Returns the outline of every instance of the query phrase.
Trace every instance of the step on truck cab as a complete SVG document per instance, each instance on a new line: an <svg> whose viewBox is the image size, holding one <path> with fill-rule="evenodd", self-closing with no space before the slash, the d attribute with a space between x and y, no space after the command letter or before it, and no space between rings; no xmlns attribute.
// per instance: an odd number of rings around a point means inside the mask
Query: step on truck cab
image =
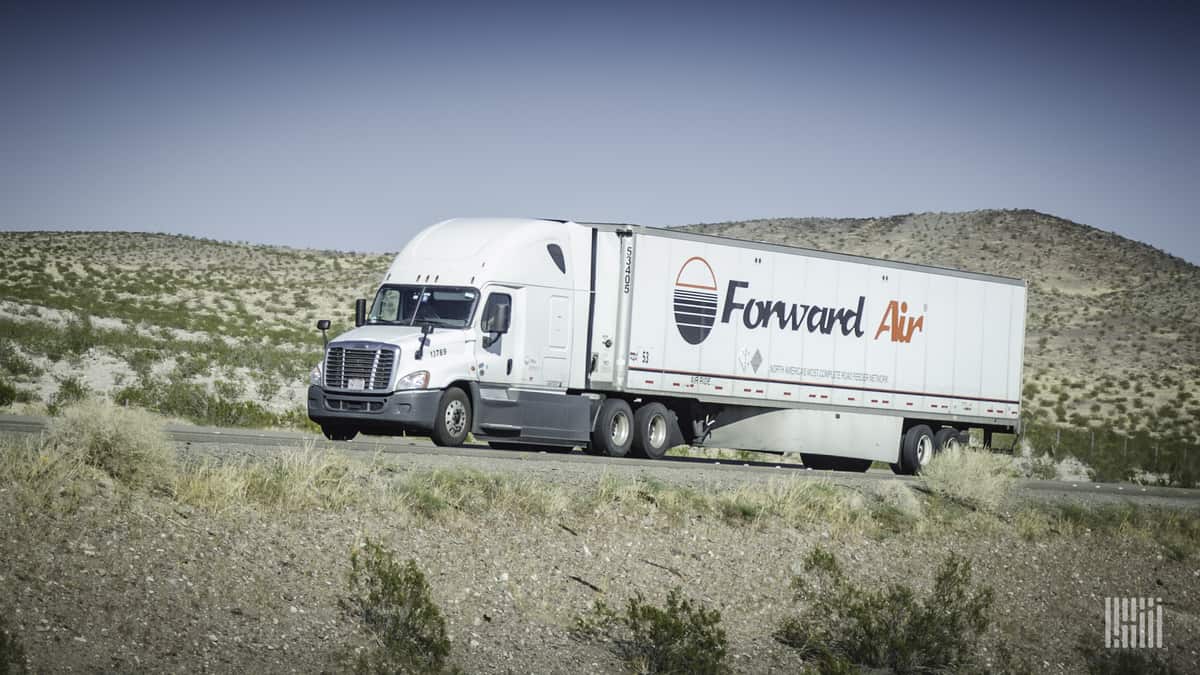
<svg viewBox="0 0 1200 675"><path fill-rule="evenodd" d="M356 301L355 328L327 342L324 360L312 371L308 413L330 439L347 440L360 433L429 435L439 445L461 445L469 433L497 447L526 446L618 456L662 457L673 445L689 444L772 452L797 452L814 468L864 470L877 460L902 473L915 473L940 449L964 442L966 430L1018 432L1026 289L1023 280L639 226L535 219L450 219L421 231L397 254L371 301Z"/></svg>

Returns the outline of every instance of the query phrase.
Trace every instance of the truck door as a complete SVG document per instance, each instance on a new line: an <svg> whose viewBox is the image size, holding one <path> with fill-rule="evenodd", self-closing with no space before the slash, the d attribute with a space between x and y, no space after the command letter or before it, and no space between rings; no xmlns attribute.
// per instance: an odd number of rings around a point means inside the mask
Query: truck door
<svg viewBox="0 0 1200 675"><path fill-rule="evenodd" d="M478 324L475 351L477 374L481 387L493 386L507 387L519 381L519 329L521 322L516 319L514 299L517 295L516 289L501 287L486 288L483 310Z"/></svg>

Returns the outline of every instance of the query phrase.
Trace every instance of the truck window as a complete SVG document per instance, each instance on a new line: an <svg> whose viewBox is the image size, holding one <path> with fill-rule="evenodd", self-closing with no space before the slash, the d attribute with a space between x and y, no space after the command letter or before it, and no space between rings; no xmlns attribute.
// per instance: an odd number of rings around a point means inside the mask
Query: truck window
<svg viewBox="0 0 1200 675"><path fill-rule="evenodd" d="M481 332L487 333L492 332L497 328L497 322L500 312L502 306L508 307L508 312L511 321L511 295L503 293L492 293L489 297L483 311L480 326Z"/></svg>
<svg viewBox="0 0 1200 675"><path fill-rule="evenodd" d="M426 323L437 326L462 328L470 325L479 291L468 287L433 287L409 285L390 285L380 288L368 316L368 323L410 325Z"/></svg>

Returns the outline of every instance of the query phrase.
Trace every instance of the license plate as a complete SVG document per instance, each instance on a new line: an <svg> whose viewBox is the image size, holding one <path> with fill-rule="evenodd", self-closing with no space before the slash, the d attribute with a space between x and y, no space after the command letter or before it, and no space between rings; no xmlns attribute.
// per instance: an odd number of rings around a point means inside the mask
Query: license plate
<svg viewBox="0 0 1200 675"><path fill-rule="evenodd" d="M347 380L347 389L352 390L365 390L365 379L361 378L351 378Z"/></svg>

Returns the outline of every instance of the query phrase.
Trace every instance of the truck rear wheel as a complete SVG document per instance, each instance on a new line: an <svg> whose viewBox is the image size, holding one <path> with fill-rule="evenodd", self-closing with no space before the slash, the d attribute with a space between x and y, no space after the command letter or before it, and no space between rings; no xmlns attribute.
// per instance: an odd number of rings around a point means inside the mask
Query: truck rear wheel
<svg viewBox="0 0 1200 675"><path fill-rule="evenodd" d="M615 457L623 457L629 452L634 434L634 423L632 411L628 403L621 399L610 398L603 400L595 426L591 433L591 441L588 454L605 455Z"/></svg>
<svg viewBox="0 0 1200 675"><path fill-rule="evenodd" d="M632 450L635 456L656 459L662 458L670 447L674 417L663 404L655 402L646 404L638 408L634 415L634 430Z"/></svg>
<svg viewBox="0 0 1200 675"><path fill-rule="evenodd" d="M445 390L440 399L433 425L431 437L435 444L439 446L458 446L462 445L471 428L472 417L470 400L462 389L452 387Z"/></svg>
<svg viewBox="0 0 1200 675"><path fill-rule="evenodd" d="M936 447L933 433L929 426L921 424L910 428L904 435L901 447L899 467L893 466L893 470L899 469L898 473L909 475L919 474L921 470L934 456Z"/></svg>

